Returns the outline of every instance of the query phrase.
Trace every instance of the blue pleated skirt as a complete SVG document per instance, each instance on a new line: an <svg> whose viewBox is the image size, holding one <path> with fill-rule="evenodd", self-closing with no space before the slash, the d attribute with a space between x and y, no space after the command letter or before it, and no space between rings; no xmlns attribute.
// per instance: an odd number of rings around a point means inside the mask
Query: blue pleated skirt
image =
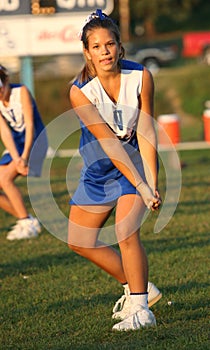
<svg viewBox="0 0 210 350"><path fill-rule="evenodd" d="M96 139L85 129L85 135L82 135L80 145L80 152L84 162L84 166L82 170L79 184L70 201L70 205L102 205L112 203L116 201L120 197L127 194L139 194L137 190L117 168L113 164L107 156ZM134 135L132 139L128 142L121 141L124 148L138 170L145 182L145 177L142 159L138 147L136 135Z"/></svg>

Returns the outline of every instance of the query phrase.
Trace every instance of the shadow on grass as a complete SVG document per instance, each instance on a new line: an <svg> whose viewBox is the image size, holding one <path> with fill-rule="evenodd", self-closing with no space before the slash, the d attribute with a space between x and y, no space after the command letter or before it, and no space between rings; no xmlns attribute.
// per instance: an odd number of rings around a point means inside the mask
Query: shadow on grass
<svg viewBox="0 0 210 350"><path fill-rule="evenodd" d="M78 265L83 266L87 263L86 259L69 250L65 245L66 252L56 253L41 254L35 257L28 256L31 252L25 251L26 256L23 258L15 257L10 261L4 263L0 262L0 278L2 279L8 276L15 276L21 273L28 274L34 274L49 270L50 267L56 267L63 266L64 268L72 270L74 265ZM147 239L146 234L142 239L147 251L147 254L154 253L156 254L173 252L198 248L200 249L208 247L209 237L209 232L206 228L206 231L198 234L196 230L193 234L192 230L189 236L187 232L173 236L169 233L167 237L164 233L164 239L160 234L152 236L152 239ZM28 249L27 242L21 242L15 242L13 248L18 247ZM36 250L36 245L40 245L39 239L33 242L35 247L31 247ZM119 249L119 248L116 244L112 247ZM47 243L47 238L45 244L50 245L52 242ZM179 229L183 231L182 228ZM26 247L23 245L26 244Z"/></svg>
<svg viewBox="0 0 210 350"><path fill-rule="evenodd" d="M64 266L65 268L69 268L75 264L82 264L83 261L81 257L69 251L69 253L55 254L44 254L33 258L27 257L29 258L20 259L6 263L0 263L0 280L8 276L10 277L19 275L20 274L34 274L49 270L52 266L56 267L60 266Z"/></svg>
<svg viewBox="0 0 210 350"><path fill-rule="evenodd" d="M202 200L204 201L193 200L193 197L191 201L180 201L176 209L176 214L189 214L191 215L196 213L196 214L208 212L209 213L210 200ZM188 211L189 209L189 213Z"/></svg>
<svg viewBox="0 0 210 350"><path fill-rule="evenodd" d="M19 320L20 314L29 315L31 317L38 315L43 315L43 318L49 318L60 317L64 318L68 315L70 324L74 320L75 326L85 319L89 315L94 315L96 321L102 311L103 312L105 320L110 319L112 312L112 308L119 295L111 293L101 294L89 296L88 293L85 297L82 295L75 296L71 295L71 291L69 291L69 298L62 298L61 294L58 301L48 302L34 302L25 306L20 306L16 309L13 310L12 317L14 323ZM201 286L200 283L193 282L186 284L182 284L177 290L177 286L173 285L164 288L164 294L173 295L173 303L169 306L166 301L166 297L163 296L158 307L154 305L152 308L158 319L160 325L161 323L162 316L161 309L165 315L167 310L168 318L165 316L168 326L169 324L179 320L183 322L186 321L195 321L208 316L208 301L204 294L202 298L199 299L192 296L199 292L200 288L207 288L209 284L205 283Z"/></svg>
<svg viewBox="0 0 210 350"><path fill-rule="evenodd" d="M197 237L196 239L192 239L192 236L187 236L184 234L180 237L181 236L173 237L169 236L165 238L160 238L161 236L160 235L153 240L149 240L145 239L145 236L143 239L143 243L145 246L148 254L155 252L155 254L160 253L168 253L179 251L200 248L198 249L205 248L208 246L209 238L209 232L205 232L197 234L197 232L194 232L195 237Z"/></svg>

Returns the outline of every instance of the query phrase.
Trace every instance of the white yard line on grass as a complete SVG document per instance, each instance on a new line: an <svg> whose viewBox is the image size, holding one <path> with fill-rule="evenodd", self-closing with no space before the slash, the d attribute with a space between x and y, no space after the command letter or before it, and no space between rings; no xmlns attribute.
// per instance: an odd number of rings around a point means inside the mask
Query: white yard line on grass
<svg viewBox="0 0 210 350"><path fill-rule="evenodd" d="M210 142L202 141L198 141L194 142L185 142L179 143L175 145L174 146L177 151L186 150L190 150L209 149L210 147ZM51 150L47 156L47 158L51 158L58 157L63 158L68 157L72 157L72 156L76 157L80 157L79 150L77 149L61 149L57 151L53 151L52 153L52 148ZM161 145L158 146L159 151L166 151L170 150L173 146Z"/></svg>

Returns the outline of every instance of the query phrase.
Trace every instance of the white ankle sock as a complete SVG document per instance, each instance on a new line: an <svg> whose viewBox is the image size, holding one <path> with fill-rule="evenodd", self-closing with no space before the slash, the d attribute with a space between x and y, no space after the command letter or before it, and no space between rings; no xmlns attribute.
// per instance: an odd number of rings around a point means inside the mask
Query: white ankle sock
<svg viewBox="0 0 210 350"><path fill-rule="evenodd" d="M125 295L129 295L130 294L130 290L128 284L129 283L125 283L124 285L123 283L124 291Z"/></svg>
<svg viewBox="0 0 210 350"><path fill-rule="evenodd" d="M134 313L139 310L137 309L145 308L143 309L148 309L148 293L144 293L146 294L130 294L131 312L132 313Z"/></svg>

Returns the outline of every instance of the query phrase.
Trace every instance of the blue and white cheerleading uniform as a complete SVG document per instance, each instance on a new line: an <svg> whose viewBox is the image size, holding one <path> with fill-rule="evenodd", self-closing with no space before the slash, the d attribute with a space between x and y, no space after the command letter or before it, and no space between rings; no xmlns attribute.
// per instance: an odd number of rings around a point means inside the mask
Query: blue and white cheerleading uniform
<svg viewBox="0 0 210 350"><path fill-rule="evenodd" d="M0 100L0 112L10 128L16 147L18 151L19 155L21 155L23 151L25 142L25 125L21 101L21 84L10 84L11 92L8 107L4 106L3 102ZM43 162L47 152L48 144L46 132L45 128L35 102L32 97L32 103L34 123L34 140L32 148L30 153L29 164L29 176L40 176ZM8 150L5 150L0 161L0 165L8 164L13 160Z"/></svg>
<svg viewBox="0 0 210 350"><path fill-rule="evenodd" d="M121 62L121 83L119 95L117 103L114 103L109 97L97 77L80 84L78 80L74 80L74 84L78 87L98 110L102 118L118 137L121 141L122 145L135 165L143 179L146 181L144 172L142 159L139 150L137 138L135 130L139 115L139 98L142 89L143 73L143 66L134 62L123 60ZM80 153L83 159L84 163L79 184L69 204L78 205L101 205L116 201L120 196L128 194L138 194L135 188L119 170L115 167L110 159L103 150L99 142L81 121Z"/></svg>

